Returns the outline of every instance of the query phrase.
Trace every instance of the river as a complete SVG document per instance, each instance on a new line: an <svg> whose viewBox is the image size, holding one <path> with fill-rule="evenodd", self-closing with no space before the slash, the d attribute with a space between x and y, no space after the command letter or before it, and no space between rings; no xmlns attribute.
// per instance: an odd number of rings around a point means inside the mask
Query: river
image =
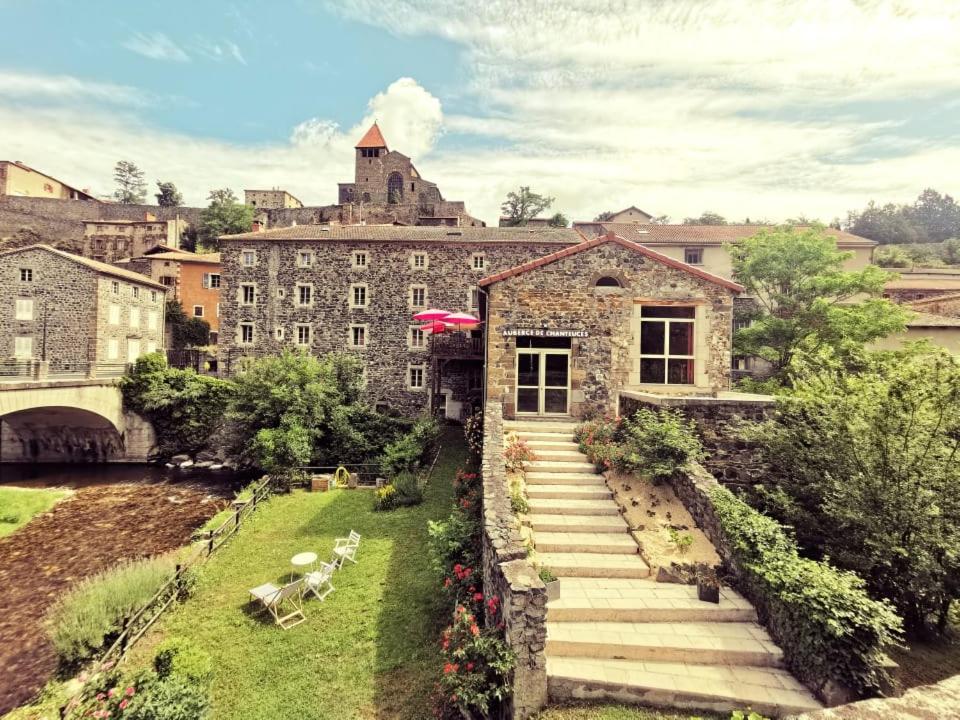
<svg viewBox="0 0 960 720"><path fill-rule="evenodd" d="M193 483L206 485L212 489L238 489L250 476L241 474L226 472L183 471L152 464L120 463L106 464L30 463L0 464L0 483L25 487L59 487L78 488L127 483Z"/></svg>

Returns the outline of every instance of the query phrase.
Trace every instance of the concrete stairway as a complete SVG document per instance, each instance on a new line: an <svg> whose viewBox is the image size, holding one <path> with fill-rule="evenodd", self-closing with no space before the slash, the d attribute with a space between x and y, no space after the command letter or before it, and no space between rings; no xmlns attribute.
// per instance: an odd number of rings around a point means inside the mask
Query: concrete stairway
<svg viewBox="0 0 960 720"><path fill-rule="evenodd" d="M696 587L654 582L604 480L573 441L574 423L531 421L506 421L505 430L525 440L537 457L526 468L529 517L538 560L560 578L560 598L548 603L546 656L550 701L589 699L638 703L724 713L749 708L772 717L802 712L821 707L809 691L782 668L783 654L761 626L750 603L731 589L722 588L720 604L698 601Z"/></svg>

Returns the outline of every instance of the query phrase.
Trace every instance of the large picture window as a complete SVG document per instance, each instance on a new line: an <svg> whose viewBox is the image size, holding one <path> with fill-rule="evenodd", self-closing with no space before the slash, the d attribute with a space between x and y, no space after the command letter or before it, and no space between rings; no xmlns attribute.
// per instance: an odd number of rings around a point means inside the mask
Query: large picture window
<svg viewBox="0 0 960 720"><path fill-rule="evenodd" d="M641 310L640 343L640 382L655 384L694 384L694 329L695 307L643 306Z"/></svg>

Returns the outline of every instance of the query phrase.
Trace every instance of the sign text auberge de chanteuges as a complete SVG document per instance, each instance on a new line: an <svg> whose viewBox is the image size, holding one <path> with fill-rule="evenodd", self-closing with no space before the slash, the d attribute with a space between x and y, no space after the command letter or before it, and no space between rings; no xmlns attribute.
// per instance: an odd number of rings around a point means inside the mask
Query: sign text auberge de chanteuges
<svg viewBox="0 0 960 720"><path fill-rule="evenodd" d="M532 328L505 328L502 333L504 337L527 337L525 336L540 337L573 338L584 338L589 337L589 331L576 329Z"/></svg>

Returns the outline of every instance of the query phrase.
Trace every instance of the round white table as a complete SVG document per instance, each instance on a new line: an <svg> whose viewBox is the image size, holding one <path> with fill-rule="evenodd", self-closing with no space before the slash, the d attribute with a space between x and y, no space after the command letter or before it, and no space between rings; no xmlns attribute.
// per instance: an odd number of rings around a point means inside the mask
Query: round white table
<svg viewBox="0 0 960 720"><path fill-rule="evenodd" d="M317 554L313 552L303 552L297 554L291 558L290 563L297 572L302 572L313 567L318 558Z"/></svg>

